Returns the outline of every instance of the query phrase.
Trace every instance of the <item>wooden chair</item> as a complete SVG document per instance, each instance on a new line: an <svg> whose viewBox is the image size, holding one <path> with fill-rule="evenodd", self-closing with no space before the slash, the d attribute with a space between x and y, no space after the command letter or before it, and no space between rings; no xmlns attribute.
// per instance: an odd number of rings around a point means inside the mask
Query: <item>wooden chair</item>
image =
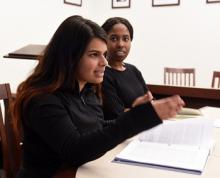
<svg viewBox="0 0 220 178"><path fill-rule="evenodd" d="M19 133L16 129L15 120L13 119L11 114L9 105L12 101L11 92L9 84L0 84L0 101L3 101L4 108L3 112L1 105L0 108L0 130L1 142L3 158L3 173L5 178L15 178L20 167L21 161L21 152L20 137ZM3 114L4 112L4 116L3 118Z"/></svg>
<svg viewBox="0 0 220 178"><path fill-rule="evenodd" d="M3 158L3 172L2 170L3 175L1 176L0 174L0 178L15 178L21 165L21 158L22 150L21 139L21 135L22 135L17 128L16 121L13 119L11 114L9 105L12 101L12 96L9 84L0 84L0 101L3 101L4 107L4 113L0 104L0 140L2 148ZM55 178L75 178L76 174L77 168L62 168L52 177Z"/></svg>
<svg viewBox="0 0 220 178"><path fill-rule="evenodd" d="M167 85L185 86L195 86L195 69L193 68L171 68L165 67L164 70L164 84Z"/></svg>
<svg viewBox="0 0 220 178"><path fill-rule="evenodd" d="M58 171L56 173L53 177L54 178L75 178L76 176L77 168L63 168L65 169L61 169Z"/></svg>
<svg viewBox="0 0 220 178"><path fill-rule="evenodd" d="M214 88L220 88L220 71L213 71L213 74L211 87Z"/></svg>

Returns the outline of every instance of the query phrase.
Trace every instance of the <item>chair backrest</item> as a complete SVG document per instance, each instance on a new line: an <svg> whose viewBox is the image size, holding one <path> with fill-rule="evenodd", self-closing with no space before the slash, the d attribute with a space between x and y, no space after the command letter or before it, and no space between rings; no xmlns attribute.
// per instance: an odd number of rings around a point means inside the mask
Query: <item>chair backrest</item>
<svg viewBox="0 0 220 178"><path fill-rule="evenodd" d="M9 84L0 84L0 101L3 101L4 107L4 111L3 112L2 110L0 105L0 129L1 139L3 158L3 166L4 174L6 178L15 178L21 164L21 148L20 141L21 141L19 133L17 129L16 121L12 118L12 115L10 111L10 106L9 106L12 101L12 97L11 93L10 86ZM4 112L4 116L3 118L3 113Z"/></svg>
<svg viewBox="0 0 220 178"><path fill-rule="evenodd" d="M75 178L76 176L77 168L64 168L59 170L58 170L53 177L54 178Z"/></svg>
<svg viewBox="0 0 220 178"><path fill-rule="evenodd" d="M213 71L213 74L211 87L214 88L220 88L220 71Z"/></svg>
<svg viewBox="0 0 220 178"><path fill-rule="evenodd" d="M187 86L195 86L195 69L193 68L173 68L165 67L164 70L164 84L167 85Z"/></svg>

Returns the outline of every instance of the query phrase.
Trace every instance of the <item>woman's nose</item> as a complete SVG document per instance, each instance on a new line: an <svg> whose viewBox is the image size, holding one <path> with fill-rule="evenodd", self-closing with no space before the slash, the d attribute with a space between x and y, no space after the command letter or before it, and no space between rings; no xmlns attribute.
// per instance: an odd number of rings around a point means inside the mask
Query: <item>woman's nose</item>
<svg viewBox="0 0 220 178"><path fill-rule="evenodd" d="M108 62L105 56L102 56L101 60L100 61L101 65L105 66L109 63Z"/></svg>
<svg viewBox="0 0 220 178"><path fill-rule="evenodd" d="M119 41L118 39L118 46L121 46L119 47L124 46L124 42L121 38Z"/></svg>

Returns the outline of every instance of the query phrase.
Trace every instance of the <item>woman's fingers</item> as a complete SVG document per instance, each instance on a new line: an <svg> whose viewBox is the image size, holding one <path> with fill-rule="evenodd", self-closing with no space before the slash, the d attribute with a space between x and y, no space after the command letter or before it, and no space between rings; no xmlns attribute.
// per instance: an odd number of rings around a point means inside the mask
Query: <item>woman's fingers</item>
<svg viewBox="0 0 220 178"><path fill-rule="evenodd" d="M135 106L149 102L153 99L153 98L152 94L149 90L146 94L137 98L135 98L137 99L133 102L132 107L136 107Z"/></svg>
<svg viewBox="0 0 220 178"><path fill-rule="evenodd" d="M177 95L158 100L156 100L153 102L152 103L153 106L158 115L162 120L171 118L176 116L177 114L182 108L185 104L183 100Z"/></svg>

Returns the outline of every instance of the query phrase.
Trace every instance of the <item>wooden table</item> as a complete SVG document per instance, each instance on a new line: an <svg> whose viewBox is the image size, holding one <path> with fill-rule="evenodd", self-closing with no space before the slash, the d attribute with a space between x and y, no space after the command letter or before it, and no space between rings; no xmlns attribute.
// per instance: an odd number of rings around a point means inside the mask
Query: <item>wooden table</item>
<svg viewBox="0 0 220 178"><path fill-rule="evenodd" d="M127 145L129 141L126 141L115 148L102 157L94 161L88 163L78 168L76 178L199 178L197 177L206 178L219 178L220 172L219 166L220 164L220 152L219 148L220 140L220 129L216 129L215 132L216 141L216 145L213 152L209 157L205 167L204 172L200 175L173 170L153 167L151 166L140 166L125 164L116 163L112 162L115 156Z"/></svg>
<svg viewBox="0 0 220 178"><path fill-rule="evenodd" d="M28 44L30 45L27 45L19 49L12 52L9 52L6 56L5 54L4 58L8 58L25 59L32 59L37 60L37 57L43 54L44 48L45 50L46 45L32 44Z"/></svg>
<svg viewBox="0 0 220 178"><path fill-rule="evenodd" d="M127 140L119 145L115 148L107 153L99 159L92 161L78 168L76 178L199 178L219 178L220 172L219 166L220 164L220 128L214 128L214 132L213 137L214 137L215 145L208 159L204 170L201 175L181 171L162 168L150 166L141 166L125 164L116 163L112 162L114 158L122 149L126 147L131 140Z"/></svg>
<svg viewBox="0 0 220 178"><path fill-rule="evenodd" d="M220 89L207 88L189 87L177 86L163 85L151 84L147 84L147 85L149 89L152 93L156 99L162 98L173 95L177 94L181 96L185 102L186 103L186 107L199 108L209 105L208 106L220 107Z"/></svg>

